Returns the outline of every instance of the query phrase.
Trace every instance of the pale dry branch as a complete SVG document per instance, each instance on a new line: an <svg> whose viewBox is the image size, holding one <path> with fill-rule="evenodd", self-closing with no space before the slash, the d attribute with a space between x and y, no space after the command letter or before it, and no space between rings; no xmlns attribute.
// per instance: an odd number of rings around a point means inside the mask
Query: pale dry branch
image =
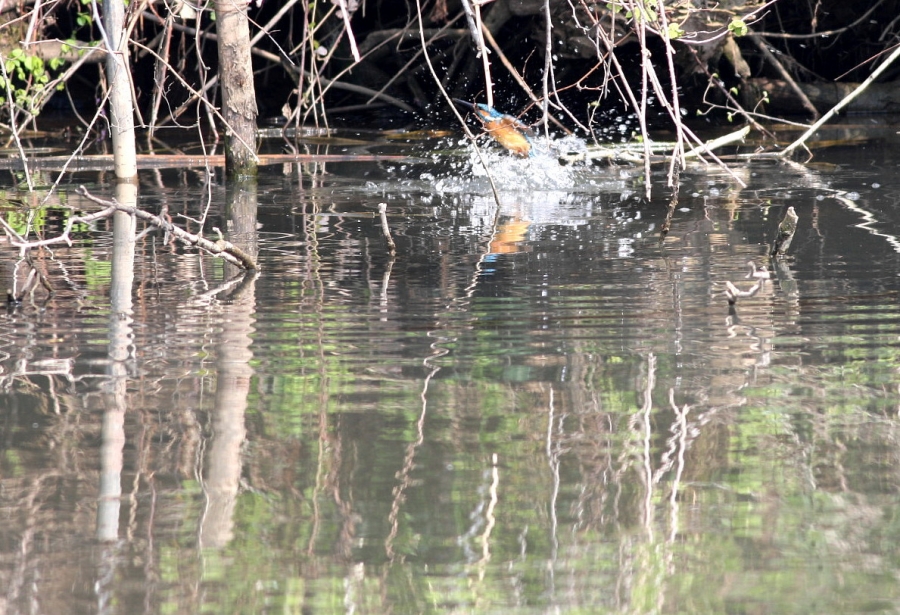
<svg viewBox="0 0 900 615"><path fill-rule="evenodd" d="M351 53L353 58L356 63L360 62L361 58L351 26L350 19L350 12L347 6L346 0L337 0L348 38L351 49Z"/></svg>
<svg viewBox="0 0 900 615"><path fill-rule="evenodd" d="M493 86L490 69L490 64L484 38L482 31L484 27L481 16L480 8L480 4L473 4L472 0L462 0L462 4L471 35L477 50L476 58L481 58L483 66L483 74L485 81L485 92L486 102L488 106L493 107Z"/></svg>
<svg viewBox="0 0 900 615"><path fill-rule="evenodd" d="M105 207L104 211L110 215L117 210L133 215L137 218L147 222L160 229L166 231L184 244L197 247L234 265L243 269L256 270L257 266L252 256L230 242L221 238L214 242L201 236L190 233L155 215L135 207L122 204L114 199L106 199L93 195L82 185L75 192L96 203Z"/></svg>
<svg viewBox="0 0 900 615"><path fill-rule="evenodd" d="M448 105L456 117L473 146L485 172L499 213L501 205L501 200L489 168L480 149L477 145L475 136L471 131L460 113L457 109L451 97L442 84L438 76L427 50L424 54L424 58L434 81ZM421 0L416 0L417 15L419 22L419 29L420 39L423 49L425 49L425 37L422 23L422 15Z"/></svg>
<svg viewBox="0 0 900 615"><path fill-rule="evenodd" d="M255 261L251 256L230 242L221 238L214 242L200 236L188 232L160 217L135 207L123 204L114 199L106 199L93 195L82 185L75 192L104 208L90 214L70 216L62 233L54 237L33 241L29 241L18 233L0 216L0 225L9 238L11 246L19 247L23 253L31 249L59 244L72 245L71 230L76 225L89 224L97 220L110 217L117 211L128 213L168 233L186 245L194 246L243 269L253 270L257 268Z"/></svg>
<svg viewBox="0 0 900 615"><path fill-rule="evenodd" d="M800 137L778 154L782 157L786 157L790 155L798 148L804 145L807 140L820 128L842 109L848 105L884 72L900 55L900 45L897 45L889 57L864 81L852 92L839 102L816 122Z"/></svg>

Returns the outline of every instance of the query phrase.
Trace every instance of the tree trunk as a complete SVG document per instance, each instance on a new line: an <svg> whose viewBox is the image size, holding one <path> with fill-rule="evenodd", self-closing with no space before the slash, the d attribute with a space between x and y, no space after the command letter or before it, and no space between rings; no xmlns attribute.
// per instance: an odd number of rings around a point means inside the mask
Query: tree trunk
<svg viewBox="0 0 900 615"><path fill-rule="evenodd" d="M108 39L106 43L113 52L107 55L106 69L110 90L109 102L110 116L110 130L112 139L115 170L116 177L121 180L134 180L137 174L136 152L134 126L133 104L129 76L128 41L125 35L124 17L125 11L124 0L105 0L103 6L104 10L103 25Z"/></svg>
<svg viewBox="0 0 900 615"><path fill-rule="evenodd" d="M225 153L226 157L226 174L230 177L255 176L257 170L256 147L256 122L257 110L251 60L251 52L247 11L248 2L244 0L215 0L219 65L218 71L222 94L222 114L226 123Z"/></svg>

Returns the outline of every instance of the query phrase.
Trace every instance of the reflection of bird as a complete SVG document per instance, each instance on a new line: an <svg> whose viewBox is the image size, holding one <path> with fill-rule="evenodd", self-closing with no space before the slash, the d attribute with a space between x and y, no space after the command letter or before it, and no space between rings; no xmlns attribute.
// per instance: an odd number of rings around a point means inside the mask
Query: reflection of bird
<svg viewBox="0 0 900 615"><path fill-rule="evenodd" d="M755 262L751 260L752 261L748 261L749 273L744 277L749 278L753 278L759 280L767 280L771 278L770 273L765 265L759 268L758 269Z"/></svg>
<svg viewBox="0 0 900 615"><path fill-rule="evenodd" d="M520 156L529 156L533 154L533 133L530 128L512 116L501 113L488 105L479 103L474 104L454 98L454 102L472 111L481 122L488 134L501 145L508 150Z"/></svg>

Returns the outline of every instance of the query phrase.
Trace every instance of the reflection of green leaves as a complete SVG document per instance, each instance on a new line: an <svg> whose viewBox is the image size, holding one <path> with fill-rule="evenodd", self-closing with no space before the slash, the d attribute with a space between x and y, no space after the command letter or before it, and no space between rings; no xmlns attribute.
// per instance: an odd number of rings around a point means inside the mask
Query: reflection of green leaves
<svg viewBox="0 0 900 615"><path fill-rule="evenodd" d="M31 209L19 207L7 211L2 214L7 224L17 233L23 237L42 235L47 231L48 219L61 220L63 227L73 212L68 207L57 207L39 207ZM90 233L90 226L83 224L74 224L71 230L73 235L80 233ZM0 205L13 204L13 201L8 201L6 195L1 195L0 200Z"/></svg>

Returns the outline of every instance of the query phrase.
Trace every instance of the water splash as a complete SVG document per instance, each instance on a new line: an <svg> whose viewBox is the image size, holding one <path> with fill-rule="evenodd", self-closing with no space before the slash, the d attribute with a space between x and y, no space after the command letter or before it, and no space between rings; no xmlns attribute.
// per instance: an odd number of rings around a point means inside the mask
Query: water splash
<svg viewBox="0 0 900 615"><path fill-rule="evenodd" d="M577 188L584 180L584 167L560 164L559 152L581 151L586 148L586 142L576 137L567 137L559 140L539 141L532 156L525 158L514 156L504 150L490 146L481 148L480 154L472 144L465 140L459 143L462 154L459 158L440 156L441 169L428 171L421 176L422 181L433 181L435 191L445 193L457 193L483 190L489 174L497 189L503 192L532 193L536 192L567 191Z"/></svg>

